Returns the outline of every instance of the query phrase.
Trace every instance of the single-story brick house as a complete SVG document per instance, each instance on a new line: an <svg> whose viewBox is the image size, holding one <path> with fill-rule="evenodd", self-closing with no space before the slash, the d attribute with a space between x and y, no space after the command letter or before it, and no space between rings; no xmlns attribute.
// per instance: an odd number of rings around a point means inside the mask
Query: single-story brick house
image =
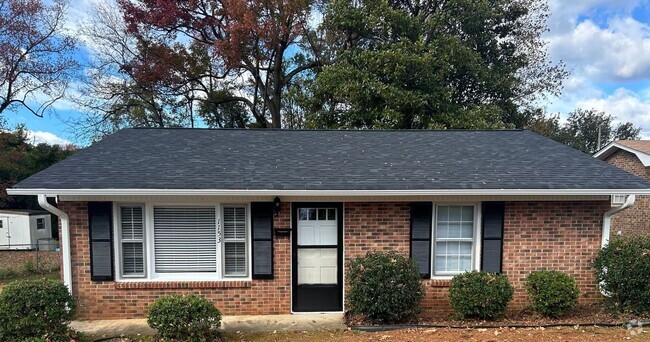
<svg viewBox="0 0 650 342"><path fill-rule="evenodd" d="M210 299L225 314L274 314L345 311L345 262L369 251L397 250L416 259L426 287L425 312L448 310L447 291L452 276L471 269L505 273L516 288L513 309L527 304L522 280L532 271L546 268L564 271L575 277L581 290L580 302L589 303L600 297L589 263L609 237L609 216L629 205L611 208L609 196L650 194L649 182L568 147L528 131L372 131L152 129L125 129L12 187L11 195L38 195L42 206L62 218L63 278L79 301L81 318L100 319L143 317L149 304L161 295L172 293L195 293ZM58 209L47 203L48 196L57 198Z"/></svg>
<svg viewBox="0 0 650 342"><path fill-rule="evenodd" d="M650 181L650 140L619 140L608 144L593 156L644 179ZM628 235L650 234L650 196L636 196L634 206L612 217L611 229L613 233ZM617 206L624 202L625 195L612 196L612 205Z"/></svg>

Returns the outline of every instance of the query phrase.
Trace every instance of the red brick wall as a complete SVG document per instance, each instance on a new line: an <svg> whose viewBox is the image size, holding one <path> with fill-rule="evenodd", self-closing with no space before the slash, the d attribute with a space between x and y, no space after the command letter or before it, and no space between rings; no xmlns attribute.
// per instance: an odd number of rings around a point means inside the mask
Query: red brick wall
<svg viewBox="0 0 650 342"><path fill-rule="evenodd" d="M558 270L569 274L575 278L580 289L580 303L591 303L600 298L591 266L592 261L600 248L603 215L609 208L609 202L601 201L598 202L506 202L504 229L503 270L515 288L515 296L511 307L521 307L527 305L527 301L524 283L525 277L533 271L547 269Z"/></svg>
<svg viewBox="0 0 650 342"><path fill-rule="evenodd" d="M275 279L241 282L141 283L90 282L87 218L87 205L83 202L62 203L62 209L70 215L71 227L74 293L79 300L80 317L86 319L108 319L144 317L148 305L161 295L172 293L194 293L210 299L225 314L290 314L290 240L286 238L274 238ZM549 268L561 270L575 276L581 289L581 302L586 303L599 299L590 264L599 247L602 215L609 207L609 202L509 202L506 206L504 245L504 272L516 288L515 300L512 307L521 307L527 303L522 280L533 270ZM381 251L396 250L407 255L409 251L409 203L345 203L344 245L346 265L351 258L364 255L369 251ZM449 281L424 280L427 293L422 305L426 312L450 310L447 298ZM283 203L281 213L275 220L275 228L290 228L290 203Z"/></svg>
<svg viewBox="0 0 650 342"><path fill-rule="evenodd" d="M620 231L623 234L627 235L650 234L650 196L636 196L635 206L613 216L611 226L611 233L615 234ZM643 165L635 155L627 151L619 150L604 160L605 161L624 170L650 181L650 170Z"/></svg>
<svg viewBox="0 0 650 342"><path fill-rule="evenodd" d="M522 308L528 305L524 282L527 275L534 270L553 269L562 271L574 276L581 290L580 303L590 303L600 298L590 265L600 246L602 223L602 216L609 208L609 203L605 201L599 202L510 202L506 204L506 215L504 225L504 253L503 270L516 290L511 308ZM384 251L393 249L409 254L409 203L345 203L345 257L346 261L370 251ZM424 312L445 312L451 309L448 302L448 289L449 281L433 280L424 281L427 293L422 304Z"/></svg>

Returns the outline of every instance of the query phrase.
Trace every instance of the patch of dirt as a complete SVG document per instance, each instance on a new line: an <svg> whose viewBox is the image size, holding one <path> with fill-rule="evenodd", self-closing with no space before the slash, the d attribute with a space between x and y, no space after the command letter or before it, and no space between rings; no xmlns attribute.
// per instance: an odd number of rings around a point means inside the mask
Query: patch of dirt
<svg viewBox="0 0 650 342"><path fill-rule="evenodd" d="M517 326L540 326L556 324L568 324L572 325L579 324L581 325L591 323L621 324L622 325L632 320L649 322L650 317L646 316L643 317L626 314L618 315L613 315L601 304L592 304L594 305L580 306L568 312L562 318L554 319L542 316L528 309L516 311L511 311L507 312L505 317L494 321L490 321L474 319L467 319L461 320L457 319L451 314L442 314L438 316L424 315L409 324L437 325L435 326L472 327ZM376 325L363 317L356 315L346 314L346 324L350 326L364 326Z"/></svg>
<svg viewBox="0 0 650 342"><path fill-rule="evenodd" d="M253 334L239 333L230 333L225 336L225 341L254 341L269 342L292 341L324 342L328 341L350 341L354 342L369 341L493 341L524 341L529 342L552 341L650 341L650 330L639 328L632 330L619 328L581 327L564 327L560 328L490 329L485 328L477 329L408 329L382 332L336 331L294 332L262 333Z"/></svg>

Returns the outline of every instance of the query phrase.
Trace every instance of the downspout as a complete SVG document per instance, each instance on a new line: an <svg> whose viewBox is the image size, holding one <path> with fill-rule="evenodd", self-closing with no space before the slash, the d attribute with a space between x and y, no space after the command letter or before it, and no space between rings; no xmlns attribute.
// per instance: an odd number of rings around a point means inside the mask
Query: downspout
<svg viewBox="0 0 650 342"><path fill-rule="evenodd" d="M633 206L635 203L635 195L628 195L625 202L621 206L613 208L606 212L603 217L603 221L601 243L601 248L606 247L609 241L610 233L611 217L615 214ZM602 295L609 297L610 295L607 291L603 290L602 282L599 287Z"/></svg>
<svg viewBox="0 0 650 342"><path fill-rule="evenodd" d="M615 214L633 206L635 203L635 195L628 195L625 202L620 206L613 208L605 213L603 217L603 221L601 243L601 249L608 245L610 235L611 216Z"/></svg>
<svg viewBox="0 0 650 342"><path fill-rule="evenodd" d="M63 278L64 286L65 284L72 295L72 283L71 260L70 240L69 221L68 215L64 212L50 204L47 200L47 196L43 194L38 194L38 204L44 209L61 219L61 233L63 260Z"/></svg>

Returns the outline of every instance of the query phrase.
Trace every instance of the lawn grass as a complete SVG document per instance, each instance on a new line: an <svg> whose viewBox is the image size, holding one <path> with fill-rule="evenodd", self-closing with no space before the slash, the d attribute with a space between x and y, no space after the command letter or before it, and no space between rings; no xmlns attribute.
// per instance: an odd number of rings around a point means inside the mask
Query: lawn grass
<svg viewBox="0 0 650 342"><path fill-rule="evenodd" d="M8 284L13 281L18 280L23 280L40 279L42 278L59 280L61 279L61 275L59 270L55 270L39 272L29 272L25 271L17 272L13 271L0 270L0 288Z"/></svg>

